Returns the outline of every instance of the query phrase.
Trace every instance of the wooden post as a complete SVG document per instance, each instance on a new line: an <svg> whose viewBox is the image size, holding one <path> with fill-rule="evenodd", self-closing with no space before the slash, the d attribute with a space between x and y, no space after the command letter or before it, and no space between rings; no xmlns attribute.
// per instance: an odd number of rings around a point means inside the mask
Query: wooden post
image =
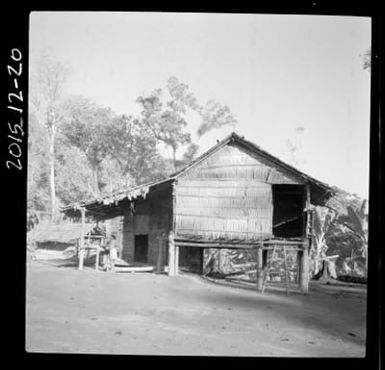
<svg viewBox="0 0 385 370"><path fill-rule="evenodd" d="M284 259L285 277L285 281L286 293L289 294L289 275L288 277L289 271L288 273L287 259L286 246L283 246Z"/></svg>
<svg viewBox="0 0 385 370"><path fill-rule="evenodd" d="M263 275L264 277L263 268L263 258L262 247L260 244L257 248L257 264L256 268L257 272L257 289L258 291L262 291L263 285Z"/></svg>
<svg viewBox="0 0 385 370"><path fill-rule="evenodd" d="M307 294L309 290L309 260L308 247L306 246L300 253L300 259L299 263L300 267L299 269L300 273L299 280L300 288L302 293Z"/></svg>
<svg viewBox="0 0 385 370"><path fill-rule="evenodd" d="M83 206L81 209L81 236L80 240L79 257L79 270L81 270L83 269L84 259L84 247L85 227L85 209Z"/></svg>
<svg viewBox="0 0 385 370"><path fill-rule="evenodd" d="M306 184L306 199L305 203L306 211L305 236L307 237L311 236L312 229L311 220L311 212L310 208L311 204L311 198L310 185L308 184Z"/></svg>
<svg viewBox="0 0 385 370"><path fill-rule="evenodd" d="M179 274L179 248L180 250L179 246L176 246L175 244L174 261L175 265L174 270L174 274L177 275Z"/></svg>
<svg viewBox="0 0 385 370"><path fill-rule="evenodd" d="M175 248L174 235L173 231L170 231L168 237L168 249L169 253L168 254L168 275L171 276L175 276L175 266L176 268L175 261Z"/></svg>
<svg viewBox="0 0 385 370"><path fill-rule="evenodd" d="M262 253L263 253L263 269L265 270L267 266L268 250L264 249Z"/></svg>
<svg viewBox="0 0 385 370"><path fill-rule="evenodd" d="M302 272L302 252L303 251L299 250L297 252L297 274L296 283L299 284L300 284Z"/></svg>
<svg viewBox="0 0 385 370"><path fill-rule="evenodd" d="M177 180L175 180L172 185L172 222L171 229L168 235L168 276L176 276L178 267L176 259L176 254L180 251L176 249L175 244L174 238L176 230L176 186Z"/></svg>
<svg viewBox="0 0 385 370"><path fill-rule="evenodd" d="M90 233L88 233L86 242L85 246L86 244L86 248L85 248L87 252L86 253L86 258L88 259L90 255L90 249L91 251L90 244Z"/></svg>
<svg viewBox="0 0 385 370"><path fill-rule="evenodd" d="M98 271L99 265L100 251L100 247L98 243L96 250L96 255L95 270Z"/></svg>
<svg viewBox="0 0 385 370"><path fill-rule="evenodd" d="M312 211L310 210L311 202L311 196L310 185L306 184L305 188L306 192L305 204L306 210L305 236L308 240L308 245L304 246L303 250L298 252L298 279L300 287L302 293L307 294L309 290L309 273L310 275L309 266L309 253L311 246L312 236L312 232L311 215Z"/></svg>
<svg viewBox="0 0 385 370"><path fill-rule="evenodd" d="M163 246L163 234L162 236L158 236L158 243L159 245L157 265L157 272L160 273L161 271L162 262Z"/></svg>

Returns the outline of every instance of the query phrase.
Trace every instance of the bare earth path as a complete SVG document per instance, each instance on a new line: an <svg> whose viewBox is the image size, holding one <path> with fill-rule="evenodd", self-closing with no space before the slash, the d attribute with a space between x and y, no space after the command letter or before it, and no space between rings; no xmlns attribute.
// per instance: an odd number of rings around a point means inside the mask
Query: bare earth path
<svg viewBox="0 0 385 370"><path fill-rule="evenodd" d="M27 267L27 304L26 351L33 352L141 354L166 355L272 356L326 356L359 357L365 354L366 291L364 286L339 287L316 284L311 286L311 294L307 296L293 293L288 296L282 292L267 291L262 295L252 290L223 286L202 280L197 276L180 276L171 278L164 275L146 274L117 274L55 266L46 262L34 261Z"/></svg>

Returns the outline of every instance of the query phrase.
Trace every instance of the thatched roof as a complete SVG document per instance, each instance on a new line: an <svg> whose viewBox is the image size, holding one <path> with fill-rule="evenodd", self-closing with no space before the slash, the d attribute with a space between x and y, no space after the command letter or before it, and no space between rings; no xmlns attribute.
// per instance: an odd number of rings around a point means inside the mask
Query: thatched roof
<svg viewBox="0 0 385 370"><path fill-rule="evenodd" d="M174 179L170 177L163 179L131 188L116 192L110 195L100 198L88 201L83 201L66 206L60 208L62 212L71 217L78 217L80 214L80 209L83 207L87 209L93 216L101 215L105 212L114 208L123 201L129 202L140 199L145 199L148 194L158 187L158 185L171 184Z"/></svg>
<svg viewBox="0 0 385 370"><path fill-rule="evenodd" d="M172 178L176 178L193 168L205 159L213 154L226 145L230 143L247 150L252 153L262 158L286 172L294 175L300 178L305 182L310 184L311 190L314 196L313 200L317 203L329 198L335 193L332 187L327 184L316 179L288 164L264 150L254 143L247 140L233 132L199 157L182 169L170 176Z"/></svg>
<svg viewBox="0 0 385 370"><path fill-rule="evenodd" d="M62 224L48 223L42 223L34 227L28 234L28 238L35 241L40 243L49 242L66 243L70 244L81 238L81 229L82 225L77 223ZM87 223L85 226L85 234L89 233L94 227L94 224Z"/></svg>
<svg viewBox="0 0 385 370"><path fill-rule="evenodd" d="M123 190L102 198L89 201L85 201L63 207L61 210L68 215L73 215L78 214L81 207L85 207L89 211L97 213L106 211L124 200L129 202L139 199L143 199L152 191L162 185L170 185L178 178L210 156L228 144L235 145L263 158L268 162L286 172L296 176L310 185L312 203L319 205L325 205L328 200L335 194L335 190L330 186L302 172L265 151L255 144L246 140L233 132L224 139L183 168L167 177L156 181L128 189Z"/></svg>

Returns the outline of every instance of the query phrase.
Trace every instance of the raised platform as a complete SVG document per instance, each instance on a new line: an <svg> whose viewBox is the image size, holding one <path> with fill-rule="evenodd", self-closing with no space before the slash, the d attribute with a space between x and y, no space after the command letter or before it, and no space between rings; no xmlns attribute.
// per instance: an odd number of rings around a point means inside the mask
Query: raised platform
<svg viewBox="0 0 385 370"><path fill-rule="evenodd" d="M263 238L256 240L216 240L188 239L175 238L175 246L180 247L189 247L212 248L239 249L244 249L261 248L265 250L273 249L274 246L279 247L285 246L287 250L302 250L306 248L309 244L309 238L273 238L269 237L267 238Z"/></svg>

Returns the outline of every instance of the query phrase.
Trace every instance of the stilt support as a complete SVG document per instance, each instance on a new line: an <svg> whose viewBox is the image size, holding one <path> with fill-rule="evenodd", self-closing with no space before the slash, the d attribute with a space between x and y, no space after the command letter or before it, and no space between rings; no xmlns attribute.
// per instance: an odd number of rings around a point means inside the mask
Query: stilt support
<svg viewBox="0 0 385 370"><path fill-rule="evenodd" d="M306 246L303 250L298 252L299 262L298 260L299 270L299 281L300 289L302 293L307 294L309 291L309 258L308 249Z"/></svg>
<svg viewBox="0 0 385 370"><path fill-rule="evenodd" d="M264 274L263 267L263 254L262 247L258 247L256 253L257 251L257 264L256 268L257 272L257 290L261 292L263 287Z"/></svg>
<svg viewBox="0 0 385 370"><path fill-rule="evenodd" d="M179 248L175 246L174 235L174 234L171 230L168 236L168 249L169 253L168 254L168 275L170 276L174 276L178 274L179 264L178 265L179 255Z"/></svg>

